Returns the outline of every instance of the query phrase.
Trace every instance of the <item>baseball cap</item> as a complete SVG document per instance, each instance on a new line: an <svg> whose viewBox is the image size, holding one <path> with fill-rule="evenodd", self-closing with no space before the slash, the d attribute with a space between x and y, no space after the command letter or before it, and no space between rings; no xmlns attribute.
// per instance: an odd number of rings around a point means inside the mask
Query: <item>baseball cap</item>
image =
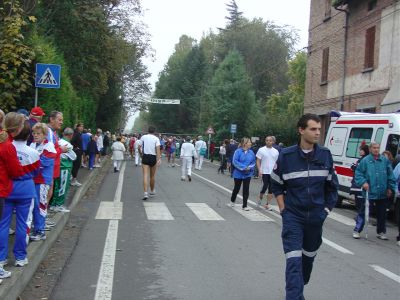
<svg viewBox="0 0 400 300"><path fill-rule="evenodd" d="M45 114L41 107L35 107L31 109L31 115L36 116L44 116Z"/></svg>

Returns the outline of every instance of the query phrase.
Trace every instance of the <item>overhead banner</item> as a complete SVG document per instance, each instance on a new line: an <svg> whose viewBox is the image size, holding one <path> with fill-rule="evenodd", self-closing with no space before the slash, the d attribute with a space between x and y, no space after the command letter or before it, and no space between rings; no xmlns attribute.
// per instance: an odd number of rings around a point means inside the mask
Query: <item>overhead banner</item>
<svg viewBox="0 0 400 300"><path fill-rule="evenodd" d="M180 100L178 99L163 99L149 98L145 98L147 99L143 99L139 100L139 101L143 102L159 104L180 104Z"/></svg>

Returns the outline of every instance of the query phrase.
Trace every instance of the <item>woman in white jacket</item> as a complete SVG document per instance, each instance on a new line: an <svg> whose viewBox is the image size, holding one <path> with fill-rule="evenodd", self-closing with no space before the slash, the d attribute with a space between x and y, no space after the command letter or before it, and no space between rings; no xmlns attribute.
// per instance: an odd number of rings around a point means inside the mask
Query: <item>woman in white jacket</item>
<svg viewBox="0 0 400 300"><path fill-rule="evenodd" d="M117 140L113 144L111 147L112 153L113 151L112 158L113 162L114 160L114 172L119 172L122 162L124 159L124 154L126 150L124 145L123 145L121 141L121 137L117 137Z"/></svg>

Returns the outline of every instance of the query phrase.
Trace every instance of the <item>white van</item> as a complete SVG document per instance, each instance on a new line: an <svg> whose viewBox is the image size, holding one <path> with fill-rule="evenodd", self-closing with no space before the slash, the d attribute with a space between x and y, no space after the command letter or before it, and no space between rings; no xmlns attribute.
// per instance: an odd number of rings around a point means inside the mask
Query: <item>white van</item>
<svg viewBox="0 0 400 300"><path fill-rule="evenodd" d="M364 143L368 145L372 140L381 144L380 153L386 150L390 151L395 158L400 152L400 113L380 114L352 113L331 112L331 123L325 141L325 147L329 148L332 154L335 168L338 176L339 184L339 194L338 205L341 205L343 198L354 199L350 194L351 182L354 174L350 166L357 161L359 157L359 147Z"/></svg>

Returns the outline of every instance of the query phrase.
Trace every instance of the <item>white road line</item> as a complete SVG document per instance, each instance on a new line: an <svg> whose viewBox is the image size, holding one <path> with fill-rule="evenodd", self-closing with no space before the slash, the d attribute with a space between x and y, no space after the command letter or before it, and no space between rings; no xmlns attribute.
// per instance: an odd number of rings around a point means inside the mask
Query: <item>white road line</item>
<svg viewBox="0 0 400 300"><path fill-rule="evenodd" d="M218 221L225 220L219 214L205 203L186 203L186 204L198 218L199 220L214 221Z"/></svg>
<svg viewBox="0 0 400 300"><path fill-rule="evenodd" d="M371 267L376 271L395 281L398 283L400 283L400 276L393 273L377 265L368 265Z"/></svg>
<svg viewBox="0 0 400 300"><path fill-rule="evenodd" d="M98 279L96 287L95 300L111 300L112 298L113 281L114 273L115 261L115 257L118 233L118 220L110 220L107 233ZM122 216L122 206L121 199L122 189L124 178L125 166L124 162L119 175L117 187L113 202L101 202L106 204L100 204L100 207L104 206L108 206L119 207ZM117 212L118 209L116 209L111 216L114 216ZM99 214L101 210L99 207L98 214Z"/></svg>
<svg viewBox="0 0 400 300"><path fill-rule="evenodd" d="M323 243L324 243L329 246L337 250L338 251L343 253L346 254L354 255L355 254L351 251L331 241L323 237L322 236Z"/></svg>
<svg viewBox="0 0 400 300"><path fill-rule="evenodd" d="M330 212L332 213L329 213L328 218L332 219L345 225L347 225L353 227L355 226L355 221L352 219L334 212Z"/></svg>
<svg viewBox="0 0 400 300"><path fill-rule="evenodd" d="M258 211L253 209L254 208L249 208L249 211L245 211L242 209L242 205L238 204L235 204L235 207L233 207L234 210L243 216L247 219L251 221L262 222L274 222L274 220L265 215ZM227 206L230 206L229 202L228 204L227 202Z"/></svg>
<svg viewBox="0 0 400 300"><path fill-rule="evenodd" d="M174 220L174 218L172 215L164 202L143 202L143 203L146 213L148 220Z"/></svg>
<svg viewBox="0 0 400 300"><path fill-rule="evenodd" d="M99 273L99 276L96 288L95 300L108 300L112 299L113 280L115 263L115 257L117 240L118 232L118 220L110 220L107 235L103 252L103 256L101 265Z"/></svg>

